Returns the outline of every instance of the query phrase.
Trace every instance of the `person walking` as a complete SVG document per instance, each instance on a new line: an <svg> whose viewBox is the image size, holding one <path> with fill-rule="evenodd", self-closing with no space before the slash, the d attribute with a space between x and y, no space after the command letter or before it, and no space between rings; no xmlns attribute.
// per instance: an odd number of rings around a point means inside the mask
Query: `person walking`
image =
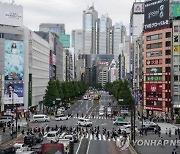
<svg viewBox="0 0 180 154"><path fill-rule="evenodd" d="M162 136L160 137L162 146L164 146L164 138Z"/></svg>
<svg viewBox="0 0 180 154"><path fill-rule="evenodd" d="M168 134L168 130L167 127L165 131L166 135Z"/></svg>
<svg viewBox="0 0 180 154"><path fill-rule="evenodd" d="M171 128L169 128L169 137L171 137Z"/></svg>
<svg viewBox="0 0 180 154"><path fill-rule="evenodd" d="M173 148L172 154L177 154L176 150L174 149Z"/></svg>

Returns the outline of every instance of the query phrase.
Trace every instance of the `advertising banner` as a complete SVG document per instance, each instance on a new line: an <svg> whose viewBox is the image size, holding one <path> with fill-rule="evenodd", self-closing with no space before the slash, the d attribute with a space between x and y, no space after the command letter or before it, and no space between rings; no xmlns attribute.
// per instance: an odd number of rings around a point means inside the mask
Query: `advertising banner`
<svg viewBox="0 0 180 154"><path fill-rule="evenodd" d="M162 59L153 59L151 60L147 60L146 63L148 65L157 65L162 64Z"/></svg>
<svg viewBox="0 0 180 154"><path fill-rule="evenodd" d="M6 3L1 3L0 1L0 24L14 26L23 26L23 7L19 5L14 5Z"/></svg>
<svg viewBox="0 0 180 154"><path fill-rule="evenodd" d="M60 34L59 37L59 41L63 44L63 48L70 48L70 35L66 34Z"/></svg>
<svg viewBox="0 0 180 154"><path fill-rule="evenodd" d="M52 33L50 31L49 34L49 38L50 50L54 51L54 37Z"/></svg>
<svg viewBox="0 0 180 154"><path fill-rule="evenodd" d="M142 7L144 7L143 3L134 3L133 12L136 13L143 13L144 12L144 8Z"/></svg>
<svg viewBox="0 0 180 154"><path fill-rule="evenodd" d="M180 52L180 45L174 45L174 52Z"/></svg>
<svg viewBox="0 0 180 154"><path fill-rule="evenodd" d="M147 0L149 1L145 1L145 5L144 22L144 30L149 30L153 29L158 28L169 25L170 24L169 21L169 0Z"/></svg>
<svg viewBox="0 0 180 154"><path fill-rule="evenodd" d="M146 81L162 81L162 76L146 76Z"/></svg>
<svg viewBox="0 0 180 154"><path fill-rule="evenodd" d="M23 83L5 83L5 87L4 100L4 104L23 104Z"/></svg>
<svg viewBox="0 0 180 154"><path fill-rule="evenodd" d="M4 53L5 51L5 80L23 80L24 74L24 46L23 41L17 41L9 40L5 40Z"/></svg>
<svg viewBox="0 0 180 154"><path fill-rule="evenodd" d="M153 92L162 93L162 84L152 83L147 83L146 86L146 92Z"/></svg>
<svg viewBox="0 0 180 154"><path fill-rule="evenodd" d="M178 4L173 4L173 17L179 17L180 15L180 3L176 3Z"/></svg>

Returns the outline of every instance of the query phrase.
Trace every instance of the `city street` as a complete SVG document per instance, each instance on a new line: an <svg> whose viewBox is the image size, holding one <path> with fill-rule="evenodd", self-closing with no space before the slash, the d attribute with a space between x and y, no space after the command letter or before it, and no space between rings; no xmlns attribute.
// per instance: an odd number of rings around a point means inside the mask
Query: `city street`
<svg viewBox="0 0 180 154"><path fill-rule="evenodd" d="M103 133L103 128L106 128L107 131L112 132L113 129L116 130L118 129L118 126L113 125L112 118L110 117L103 116L99 116L98 113L99 107L103 105L105 108L108 107L109 103L112 103L112 96L106 93L102 93L102 95L99 102L101 102L94 108L93 108L91 112L87 112L93 107L93 101L85 100L78 100L76 104L72 105L69 109L65 111L66 116L67 115L72 113L73 115L70 119L62 121L55 121L53 117L52 116L50 122L36 123L31 122L29 126L31 127L29 128L37 128L35 127L45 128L48 126L51 128L55 128L57 124L58 127L64 126L69 127L77 127L77 122L79 117L83 115L84 117L89 118L92 122L92 127L88 127L88 133L84 136L82 135L78 136L79 140L79 142L74 144L74 153L79 154L80 154L85 150L87 154L93 154L97 153L102 154L100 153L107 154L130 154L129 150L121 151L117 148L116 143L117 140L120 140L120 136L115 138L108 137L104 134ZM92 135L90 131L91 128L97 128L99 125L99 130L98 139L96 135ZM12 145L16 142L21 143L23 142L23 136L22 136L15 141L9 142L8 145ZM80 147L84 144L87 144L87 148L84 149ZM77 112L79 116L78 118L77 116ZM80 127L84 129L86 128L84 127ZM83 140L85 137L86 141ZM91 115L94 114L94 117Z"/></svg>

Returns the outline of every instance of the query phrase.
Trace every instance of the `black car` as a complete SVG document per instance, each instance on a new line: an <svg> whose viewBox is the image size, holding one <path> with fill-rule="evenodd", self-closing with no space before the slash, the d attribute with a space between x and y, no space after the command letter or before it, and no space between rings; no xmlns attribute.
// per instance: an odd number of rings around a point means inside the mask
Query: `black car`
<svg viewBox="0 0 180 154"><path fill-rule="evenodd" d="M24 138L24 144L29 145L27 146L31 146L36 145L37 141L36 137L33 135L26 135Z"/></svg>
<svg viewBox="0 0 180 154"><path fill-rule="evenodd" d="M40 133L35 133L34 135L36 139L36 143L41 143L43 140L43 135Z"/></svg>
<svg viewBox="0 0 180 154"><path fill-rule="evenodd" d="M16 152L15 148L13 147L2 147L4 148L0 148L0 154L15 154Z"/></svg>

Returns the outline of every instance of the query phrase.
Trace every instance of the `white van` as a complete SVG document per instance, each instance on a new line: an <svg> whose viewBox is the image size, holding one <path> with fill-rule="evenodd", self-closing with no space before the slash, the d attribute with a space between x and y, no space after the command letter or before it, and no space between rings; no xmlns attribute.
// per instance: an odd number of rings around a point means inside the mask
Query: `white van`
<svg viewBox="0 0 180 154"><path fill-rule="evenodd" d="M41 114L43 115L38 114L40 115L33 115L33 120L31 121L36 122L49 122L50 120L50 118L46 115Z"/></svg>
<svg viewBox="0 0 180 154"><path fill-rule="evenodd" d="M59 139L59 135L58 131L52 131L48 132L46 138L48 138L46 139L50 141L57 142Z"/></svg>
<svg viewBox="0 0 180 154"><path fill-rule="evenodd" d="M124 126L120 126L121 131L123 132L123 131L127 133L128 134L132 133L131 132L131 125L122 125ZM135 126L135 131L138 132L137 126Z"/></svg>
<svg viewBox="0 0 180 154"><path fill-rule="evenodd" d="M78 118L78 123L76 123L80 126L92 126L92 121L90 119L80 118L79 120Z"/></svg>
<svg viewBox="0 0 180 154"><path fill-rule="evenodd" d="M14 122L14 118L11 116L1 116L0 118L0 122L6 122L4 123L12 122L13 123Z"/></svg>

